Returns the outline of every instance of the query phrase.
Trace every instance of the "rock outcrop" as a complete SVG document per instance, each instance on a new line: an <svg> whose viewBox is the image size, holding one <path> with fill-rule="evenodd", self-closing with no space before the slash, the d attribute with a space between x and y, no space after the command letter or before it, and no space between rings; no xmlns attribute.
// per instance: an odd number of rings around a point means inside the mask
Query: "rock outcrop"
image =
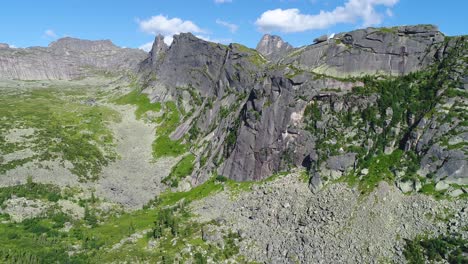
<svg viewBox="0 0 468 264"><path fill-rule="evenodd" d="M163 58L163 57L168 49L168 45L164 42L164 38L162 35L158 35L155 39L151 50L148 57L143 63L143 65L145 64L149 64L148 66L153 69L157 67L160 63Z"/></svg>
<svg viewBox="0 0 468 264"><path fill-rule="evenodd" d="M282 64L292 64L301 69L338 77L355 76L361 76L367 74L383 74L402 75L419 70L434 62L438 46L444 41L444 35L438 31L437 27L430 25L419 25L417 26L404 26L392 28L371 28L361 29L346 33L337 34L327 41L317 41L316 44L300 48L284 57Z"/></svg>
<svg viewBox="0 0 468 264"><path fill-rule="evenodd" d="M146 57L146 53L140 50L123 48L116 47L111 41L92 41L69 38L62 38L52 43L47 47L34 47L22 49L18 49L4 48L0 49L0 79L39 80L51 80L62 79L67 80L100 74L135 71L142 60Z"/></svg>
<svg viewBox="0 0 468 264"><path fill-rule="evenodd" d="M401 115L400 110L389 105L379 113L374 111L384 106L379 92L364 94L357 93L355 88L369 85L365 78L346 79L347 77L365 74L377 74L402 76L443 63L448 76L432 75L433 84L454 88L452 80L464 80L466 66L461 61L449 66L449 50L456 48L460 52L466 52L465 40L458 38L452 44L444 42L444 35L433 26L424 25L389 28L369 28L336 35L332 38L294 51L278 37L264 36L257 49L261 54L242 46L234 44L227 46L203 41L190 34L177 35L153 73L158 79L148 84L145 90L153 101L178 101L185 112L191 112L191 116L170 136L175 140L183 139L193 126L203 137L189 143L196 146L208 138L210 142L199 147L199 166L193 175L195 183L204 181L215 169L220 174L236 180L258 180L295 166L303 166L310 170L313 179L318 183L344 176L351 171L368 171L363 159L381 148L387 156L395 151L414 152L422 158L422 167L427 167L423 152L417 149L410 136L423 112L413 117L408 109L409 118L396 124L394 116ZM464 178L453 182L464 183L466 157L459 150L436 156L441 163L437 168L439 175L435 180ZM365 110L377 116L364 120L359 113ZM380 138L390 132L393 136L383 146ZM441 89L433 100L444 101ZM409 173L404 166L397 177L403 177ZM266 64L262 55L272 62ZM464 140L463 135L457 137L459 142ZM452 71L461 72L455 76ZM432 125L441 128L446 125ZM412 145L405 149L404 144Z"/></svg>
<svg viewBox="0 0 468 264"><path fill-rule="evenodd" d="M256 48L257 51L268 59L273 61L278 59L284 56L294 48L288 43L284 41L281 37L267 34L262 37Z"/></svg>

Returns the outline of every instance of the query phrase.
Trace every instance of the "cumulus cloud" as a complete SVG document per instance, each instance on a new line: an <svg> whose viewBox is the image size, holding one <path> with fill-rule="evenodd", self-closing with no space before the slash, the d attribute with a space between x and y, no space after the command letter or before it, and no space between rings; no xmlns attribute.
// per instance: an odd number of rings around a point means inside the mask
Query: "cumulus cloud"
<svg viewBox="0 0 468 264"><path fill-rule="evenodd" d="M200 35L196 35L197 38L207 41L217 43L228 44L232 42L232 39L213 39L208 36Z"/></svg>
<svg viewBox="0 0 468 264"><path fill-rule="evenodd" d="M377 25L381 23L384 15L375 10L377 6L385 6L389 11L400 0L348 0L343 6L339 6L331 11L321 11L317 14L312 15L308 14L302 14L299 9L281 9L269 10L265 12L255 22L261 32L279 31L288 33L293 32L301 32L309 30L324 29L340 23L355 23L362 20L363 26L368 26ZM390 14L387 10L387 15Z"/></svg>
<svg viewBox="0 0 468 264"><path fill-rule="evenodd" d="M149 33L155 35L160 34L164 36L173 36L171 35L187 32L198 33L202 33L204 32L201 28L191 21L187 20L183 20L179 18L169 18L163 15L157 15L159 16L154 16L146 20L138 21L140 29L144 32Z"/></svg>
<svg viewBox="0 0 468 264"><path fill-rule="evenodd" d="M197 25L193 22L188 20L183 20L179 18L170 18L166 16L162 15L158 15L145 20L137 20L140 28L143 32L153 35L161 34L164 38L164 42L168 45L172 44L173 36L177 34L190 32L194 34L199 38L208 41L220 43L226 43L231 40L225 39L212 39L208 36L204 35L209 33L202 29ZM224 21L219 20L220 23L225 23L221 24L235 31L238 28L237 25L231 24ZM142 45L139 48L146 51L150 51L153 43L149 42Z"/></svg>
<svg viewBox="0 0 468 264"><path fill-rule="evenodd" d="M44 32L44 36L50 38L56 38L58 37L56 33L51 29L49 29Z"/></svg>
<svg viewBox="0 0 468 264"><path fill-rule="evenodd" d="M154 42L149 42L147 43L146 43L138 47L138 48L147 52L148 52L152 49L153 43Z"/></svg>
<svg viewBox="0 0 468 264"><path fill-rule="evenodd" d="M226 27L230 30L231 33L236 33L239 28L239 26L235 24L225 21L218 19L217 18L216 23L219 25Z"/></svg>
<svg viewBox="0 0 468 264"><path fill-rule="evenodd" d="M214 0L215 3L220 4L225 3L229 3L233 1L231 0Z"/></svg>

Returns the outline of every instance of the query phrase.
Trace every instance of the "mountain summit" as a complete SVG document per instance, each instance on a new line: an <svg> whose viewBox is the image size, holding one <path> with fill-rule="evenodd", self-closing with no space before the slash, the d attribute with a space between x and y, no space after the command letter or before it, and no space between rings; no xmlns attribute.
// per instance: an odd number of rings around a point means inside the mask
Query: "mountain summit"
<svg viewBox="0 0 468 264"><path fill-rule="evenodd" d="M277 59L283 56L293 49L293 47L288 43L284 41L281 37L274 35L265 34L257 45L256 50L268 59L273 60Z"/></svg>

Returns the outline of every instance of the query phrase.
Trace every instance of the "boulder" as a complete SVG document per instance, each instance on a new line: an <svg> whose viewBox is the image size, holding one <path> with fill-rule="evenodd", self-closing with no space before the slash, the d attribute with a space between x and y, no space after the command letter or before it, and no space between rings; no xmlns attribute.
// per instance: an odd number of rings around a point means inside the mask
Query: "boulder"
<svg viewBox="0 0 468 264"><path fill-rule="evenodd" d="M319 37L314 39L314 44L316 44L327 41L328 37L327 35L323 35Z"/></svg>
<svg viewBox="0 0 468 264"><path fill-rule="evenodd" d="M449 184L444 181L440 181L436 184L435 189L436 191L440 191L447 190L450 186Z"/></svg>
<svg viewBox="0 0 468 264"><path fill-rule="evenodd" d="M449 194L450 196L456 198L454 197L458 197L463 194L464 194L463 190L459 189L456 189L449 192Z"/></svg>
<svg viewBox="0 0 468 264"><path fill-rule="evenodd" d="M414 189L414 185L413 181L399 181L397 184L398 188L404 193L409 193L413 191Z"/></svg>

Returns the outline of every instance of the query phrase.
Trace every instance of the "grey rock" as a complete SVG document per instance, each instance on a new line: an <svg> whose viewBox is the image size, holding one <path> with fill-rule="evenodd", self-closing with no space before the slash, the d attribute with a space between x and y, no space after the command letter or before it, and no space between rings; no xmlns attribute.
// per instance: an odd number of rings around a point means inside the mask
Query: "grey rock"
<svg viewBox="0 0 468 264"><path fill-rule="evenodd" d="M284 58L283 63L287 64L291 63L296 65L302 69L342 77L351 75L356 76L367 74L383 73L397 75L406 74L420 69L432 63L435 59L436 52L444 40L444 36L438 31L437 27L430 25L421 25L419 26L405 26L395 28L389 31L373 28L361 29L346 33L337 34L333 40L319 43L299 49L294 56L288 58Z"/></svg>
<svg viewBox="0 0 468 264"><path fill-rule="evenodd" d="M319 37L314 39L314 44L315 44L327 41L328 40L328 36L327 35L323 35Z"/></svg>
<svg viewBox="0 0 468 264"><path fill-rule="evenodd" d="M164 37L161 35L157 35L154 42L151 50L149 53L148 61L151 65L151 67L155 68L161 61L163 58L169 47L167 45L164 41Z"/></svg>
<svg viewBox="0 0 468 264"><path fill-rule="evenodd" d="M323 184L320 175L317 173L315 173L313 177L312 177L310 182L309 185L310 190L314 193L315 193L321 190L323 186Z"/></svg>
<svg viewBox="0 0 468 264"><path fill-rule="evenodd" d="M344 172L352 166L354 165L356 158L356 153L346 153L346 154L338 156L333 156L328 158L326 162L328 168L330 169Z"/></svg>
<svg viewBox="0 0 468 264"><path fill-rule="evenodd" d="M440 181L436 184L435 189L437 191L441 191L446 190L451 186L448 184L444 181Z"/></svg>
<svg viewBox="0 0 468 264"><path fill-rule="evenodd" d="M284 42L282 38L278 36L266 34L262 38L258 44L256 48L257 51L267 58L271 60L277 60L281 58L287 54L289 52L293 50L293 48L289 43L285 42Z"/></svg>
<svg viewBox="0 0 468 264"><path fill-rule="evenodd" d="M456 190L453 190L448 194L452 197L458 197L463 194L464 194L463 190L459 189L454 189Z"/></svg>
<svg viewBox="0 0 468 264"><path fill-rule="evenodd" d="M129 72L135 72L138 68L138 64L145 58L146 53L140 50L123 48L116 47L110 40L100 41L93 41L76 39L67 37L63 38L51 43L48 47L34 47L22 49L0 49L0 79L41 80L54 80L61 79L68 80L108 73Z"/></svg>
<svg viewBox="0 0 468 264"><path fill-rule="evenodd" d="M398 188L404 193L409 193L413 191L414 189L413 185L414 185L412 181L399 181L397 184Z"/></svg>

